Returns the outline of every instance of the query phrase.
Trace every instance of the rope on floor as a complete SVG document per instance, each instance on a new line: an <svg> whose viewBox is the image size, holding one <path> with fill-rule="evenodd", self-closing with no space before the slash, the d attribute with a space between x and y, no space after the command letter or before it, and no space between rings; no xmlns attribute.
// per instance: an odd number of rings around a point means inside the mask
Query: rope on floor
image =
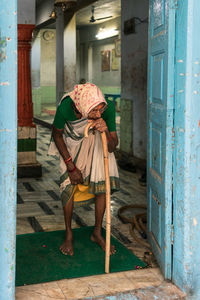
<svg viewBox="0 0 200 300"><path fill-rule="evenodd" d="M133 218L129 218L124 215L123 213L128 210L131 209L142 209L146 210L147 209L146 205L126 205L119 208L118 212L118 216L120 220L124 223L130 223L130 227L129 228L131 236L139 243L143 246L150 249L150 245L142 239L146 239L147 237L147 230L146 226L147 222L147 212L134 215ZM141 237L140 239L138 236L139 235L134 232L137 231Z"/></svg>

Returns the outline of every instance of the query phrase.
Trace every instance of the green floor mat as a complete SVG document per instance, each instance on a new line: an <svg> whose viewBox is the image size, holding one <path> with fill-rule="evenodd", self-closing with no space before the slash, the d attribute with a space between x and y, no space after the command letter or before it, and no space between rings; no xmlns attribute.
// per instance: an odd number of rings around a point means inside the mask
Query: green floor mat
<svg viewBox="0 0 200 300"><path fill-rule="evenodd" d="M90 236L94 227L84 227L73 230L74 238L74 256L72 257L63 255L59 250L59 246L63 241L65 235L65 231L44 232L29 234L17 235L16 262L16 286L20 286L30 284L42 283L56 280L94 275L100 274L104 274L105 262L105 254L99 246L91 241L90 240ZM114 238L112 236L111 243L115 246L117 251L116 254L111 256L110 265L110 272L115 272L133 270L138 266L143 268L146 265L130 251ZM103 230L103 234L105 237L105 230Z"/></svg>

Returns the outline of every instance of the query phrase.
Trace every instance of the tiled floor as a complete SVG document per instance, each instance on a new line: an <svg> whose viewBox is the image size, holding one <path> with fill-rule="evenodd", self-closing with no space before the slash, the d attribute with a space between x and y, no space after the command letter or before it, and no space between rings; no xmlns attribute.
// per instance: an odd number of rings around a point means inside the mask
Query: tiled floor
<svg viewBox="0 0 200 300"><path fill-rule="evenodd" d="M31 178L22 178L18 179L18 184L17 231L18 234L42 231L48 231L64 229L64 223L62 207L59 197L59 161L52 157L47 155L47 151L50 139L50 130L40 126L37 127L38 134L37 143L37 159L42 164L43 176L37 179ZM127 247L134 250L135 254L142 258L143 258L143 254L146 249L133 240L129 232L129 224L123 224L119 219L117 215L118 210L121 206L129 204L145 204L146 200L146 188L139 185L138 180L140 174L120 170L121 190L115 193L111 196L112 214L112 234L122 242ZM74 228L84 226L90 226L94 224L94 204L84 207L79 207L74 210L72 227ZM105 219L103 224L105 228Z"/></svg>
<svg viewBox="0 0 200 300"><path fill-rule="evenodd" d="M64 229L64 221L62 208L59 196L59 161L47 155L47 151L51 133L49 129L37 125L37 159L42 164L43 176L37 179L31 178L22 178L18 179L17 208L17 234L29 233L41 231L51 231ZM65 280L43 284L26 286L16 288L16 300L64 299L82 299L86 297L92 297L87 300L97 296L108 295L119 292L124 292L149 286L155 287L165 283L155 261L151 261L153 268L112 274ZM112 214L112 226L111 231L113 236L115 237L140 258L144 259L144 252L150 250L141 245L133 239L129 231L129 224L123 224L119 219L117 215L118 210L121 206L129 204L146 204L146 188L139 185L138 180L140 173L131 173L120 169L121 190L111 196ZM86 226L94 225L94 204L89 205L91 206L75 208L73 215L72 228ZM181 298L156 298L159 299L183 299ZM138 299L152 299L143 297ZM105 220L103 225L105 228Z"/></svg>

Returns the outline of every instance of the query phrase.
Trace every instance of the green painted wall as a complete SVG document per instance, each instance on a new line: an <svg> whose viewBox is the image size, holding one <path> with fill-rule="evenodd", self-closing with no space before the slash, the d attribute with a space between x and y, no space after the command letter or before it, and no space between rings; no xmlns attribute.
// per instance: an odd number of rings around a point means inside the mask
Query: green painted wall
<svg viewBox="0 0 200 300"><path fill-rule="evenodd" d="M109 86L99 86L99 87L101 90L103 94L121 94L121 87ZM121 109L120 108L120 98L118 98L116 99L117 105L117 110ZM117 112L117 115L119 115L119 112Z"/></svg>
<svg viewBox="0 0 200 300"><path fill-rule="evenodd" d="M120 87L112 86L98 86L105 95L105 93L112 94L119 94L121 93L121 89Z"/></svg>
<svg viewBox="0 0 200 300"><path fill-rule="evenodd" d="M41 86L40 88L36 88L32 89L32 98L33 104L34 116L39 116L41 113L43 103L44 104L55 104L56 106L56 87L54 86ZM120 87L106 86L99 86L103 94L119 94L121 93L121 89ZM120 100L119 98L115 101L117 101L118 107L120 107Z"/></svg>
<svg viewBox="0 0 200 300"><path fill-rule="evenodd" d="M133 151L132 149L133 145L132 146L133 140L132 142L133 134L133 116L132 118L133 112L133 103L131 100L121 99L120 104L120 112L121 110L120 117L121 115L120 124L120 150L132 155Z"/></svg>
<svg viewBox="0 0 200 300"><path fill-rule="evenodd" d="M33 106L34 116L39 116L41 113L41 92L40 88L35 88L33 89L32 90L32 98Z"/></svg>
<svg viewBox="0 0 200 300"><path fill-rule="evenodd" d="M41 113L43 103L44 104L55 104L56 106L56 87L54 86L42 86L39 88L32 89L32 98L33 104L34 116L39 116Z"/></svg>
<svg viewBox="0 0 200 300"><path fill-rule="evenodd" d="M25 152L32 151L36 151L36 139L32 139L31 138L27 139L18 139L18 152Z"/></svg>
<svg viewBox="0 0 200 300"><path fill-rule="evenodd" d="M51 103L56 103L56 87L54 86L42 86L40 87L41 93L41 102L42 104L46 103L50 104Z"/></svg>

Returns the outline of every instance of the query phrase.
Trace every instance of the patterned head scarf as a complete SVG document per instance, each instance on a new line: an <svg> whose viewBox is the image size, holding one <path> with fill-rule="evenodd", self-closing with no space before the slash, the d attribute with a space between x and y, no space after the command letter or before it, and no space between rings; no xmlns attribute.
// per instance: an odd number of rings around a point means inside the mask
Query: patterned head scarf
<svg viewBox="0 0 200 300"><path fill-rule="evenodd" d="M79 84L75 86L73 91L69 93L69 95L73 101L77 109L82 115L83 117L87 117L90 111L95 107L101 103L105 103L106 106L107 104L107 103L102 93L99 88L95 85L91 83L87 83L83 84Z"/></svg>

